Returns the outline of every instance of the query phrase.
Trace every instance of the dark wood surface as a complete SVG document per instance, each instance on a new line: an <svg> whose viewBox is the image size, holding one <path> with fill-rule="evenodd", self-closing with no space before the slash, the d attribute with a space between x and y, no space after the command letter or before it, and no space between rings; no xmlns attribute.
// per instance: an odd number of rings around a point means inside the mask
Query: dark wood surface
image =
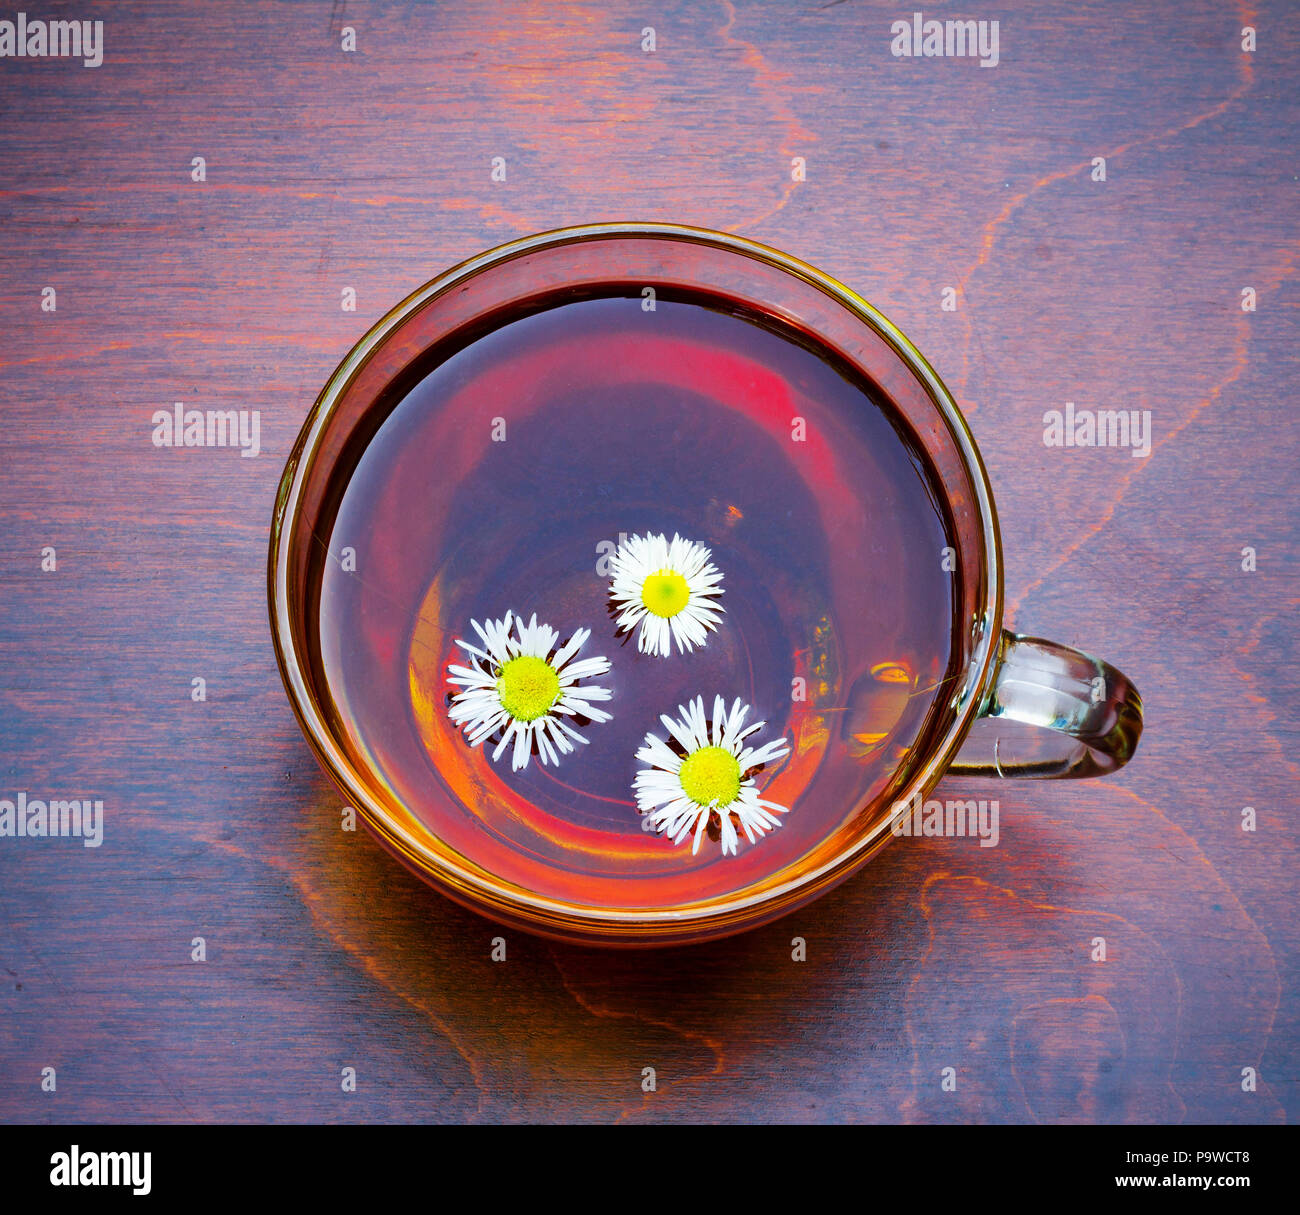
<svg viewBox="0 0 1300 1215"><path fill-rule="evenodd" d="M917 7L873 3L136 5L84 3L41 14L105 20L105 61L0 60L0 322L0 793L103 798L105 843L0 838L0 1117L6 1120L443 1120L1278 1121L1297 1114L1296 717L1296 93L1300 24L1286 3L973 5L955 15L1000 20L1000 65L891 57L889 24ZM735 231L802 256L859 290L914 338L966 409L999 497L1013 625L1103 655L1135 679L1146 700L1147 730L1135 762L1110 780L944 784L944 793L1000 798L1002 841L901 841L828 898L773 926L697 950L625 955L558 946L511 931L506 963L488 957L496 927L432 894L363 835L338 831L339 804L299 732L278 678L265 619L264 563L274 487L295 434L330 370L376 317L420 283L469 254L531 231L605 218L664 219ZM261 455L155 449L149 418L173 404L261 410ZM1065 403L1152 410L1153 452L1045 448L1041 415ZM1258 27L1258 50L1241 52L1241 26ZM958 311L940 310L943 287L958 287Z"/></svg>

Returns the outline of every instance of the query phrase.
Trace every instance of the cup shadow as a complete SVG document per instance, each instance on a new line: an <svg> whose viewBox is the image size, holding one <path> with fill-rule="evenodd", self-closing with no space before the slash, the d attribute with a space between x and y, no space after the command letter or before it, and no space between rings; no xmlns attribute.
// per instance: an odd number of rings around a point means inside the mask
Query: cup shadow
<svg viewBox="0 0 1300 1215"><path fill-rule="evenodd" d="M888 848L862 872L819 900L771 924L725 939L696 945L633 950L587 947L552 941L497 924L440 895L405 870L362 831L341 838L334 815L305 812L291 861L297 880L309 888L314 916L338 949L394 999L418 1012L430 1035L408 1047L427 1058L439 1040L470 1063L484 1117L511 1117L520 1111L510 1098L526 1075L535 1089L526 1116L605 1119L634 1116L646 1097L643 1069L653 1067L657 1094L676 1089L688 1117L722 1116L738 1082L747 1088L756 1075L783 1091L814 1092L837 1084L822 1073L825 1057L838 1055L847 1063L866 1052L892 1061L891 1074L907 1076L912 1055L903 1020L907 986L927 936L914 896L921 873L904 849Z"/></svg>
<svg viewBox="0 0 1300 1215"><path fill-rule="evenodd" d="M1212 870L1189 886L1177 829L1094 782L1061 782L1004 815L1002 842L984 849L974 839L895 840L841 887L772 924L703 945L630 951L564 945L499 926L433 892L362 833L341 836L323 797L295 823L285 863L311 903L313 918L352 967L413 1016L380 1018L386 1027L405 1026L391 1046L416 1067L462 1069L472 1080L465 1116L492 1121L1108 1121L1177 1120L1194 1113L1180 1059L1185 1033L1263 1049L1278 996L1265 945ZM1235 946L1254 984L1246 1002L1190 980L1199 964L1179 954L1177 926L1211 907L1239 928ZM1143 892L1174 890L1173 870L1186 888L1174 905ZM956 1093L944 1092L938 1078L950 1066L961 1076ZM942 785L945 796L979 793L974 781ZM1110 943L1105 966L1088 957L1098 936ZM1137 881L1153 865L1172 868L1160 881Z"/></svg>

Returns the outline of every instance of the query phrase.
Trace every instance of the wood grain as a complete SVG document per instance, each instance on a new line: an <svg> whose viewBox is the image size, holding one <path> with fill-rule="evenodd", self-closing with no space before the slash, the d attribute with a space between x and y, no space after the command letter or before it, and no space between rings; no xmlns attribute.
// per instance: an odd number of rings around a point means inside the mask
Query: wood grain
<svg viewBox="0 0 1300 1215"><path fill-rule="evenodd" d="M45 15L105 20L105 61L0 60L0 319L0 794L103 798L106 841L0 839L0 1117L6 1120L1279 1121L1300 1113L1296 893L1296 228L1297 22L1286 4L971 6L957 15L1001 20L1001 63L891 57L889 24L907 13L881 3L466 4L110 5L87 2ZM785 921L717 945L631 957L560 947L511 932L505 964L488 959L495 927L429 892L364 837L339 832L337 802L300 736L277 675L264 616L264 563L273 494L283 460L320 385L373 319L444 266L522 233L605 218L663 219L740 232L811 261L859 290L914 338L967 410L999 498L1013 624L1102 655L1136 680L1148 720L1138 758L1111 780L1075 783L945 781L946 795L1000 797L1002 841L906 840L833 894ZM149 418L173 404L261 410L261 455L155 449ZM1067 402L1152 410L1153 452L1048 449L1041 414ZM1258 27L1258 50L1241 52L1241 26Z"/></svg>

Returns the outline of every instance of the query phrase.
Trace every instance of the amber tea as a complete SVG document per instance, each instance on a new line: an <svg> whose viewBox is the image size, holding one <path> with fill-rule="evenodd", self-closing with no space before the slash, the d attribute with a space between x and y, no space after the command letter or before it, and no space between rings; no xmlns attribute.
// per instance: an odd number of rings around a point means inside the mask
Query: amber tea
<svg viewBox="0 0 1300 1215"><path fill-rule="evenodd" d="M795 865L848 820L877 806L927 748L958 670L952 527L926 455L885 394L819 340L781 320L713 294L663 289L650 302L636 283L542 293L442 340L388 387L337 473L327 527L318 535L316 679L326 691L330 724L355 758L469 867L545 898L605 908L662 908L722 897ZM744 774L778 822L751 842L743 831L727 834L715 810L678 840L637 803L648 735L657 737L678 766L672 779L702 798L732 798ZM536 661L505 672L477 630L509 613L553 627L558 637ZM710 719L716 696L748 707L742 727L766 723L743 743L764 760L754 771L734 773ZM511 713L538 722L561 702L557 659L587 664L571 688L599 687L608 697L573 701L559 731L510 735ZM699 759L661 721L688 717L697 696L708 715ZM455 669L480 672L483 696L458 708ZM578 629L591 631L575 655L556 654ZM492 727L474 747L465 724ZM686 602L718 609L692 618Z"/></svg>

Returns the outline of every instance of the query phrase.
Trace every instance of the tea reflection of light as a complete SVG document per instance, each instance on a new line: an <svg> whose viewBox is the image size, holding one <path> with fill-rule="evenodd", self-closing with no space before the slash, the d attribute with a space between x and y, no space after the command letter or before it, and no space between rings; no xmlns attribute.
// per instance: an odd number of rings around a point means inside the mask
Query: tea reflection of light
<svg viewBox="0 0 1300 1215"><path fill-rule="evenodd" d="M908 664L892 661L878 664L855 682L848 695L842 735L849 745L849 753L856 758L867 758L875 754L890 737L902 718L915 687L916 677Z"/></svg>

